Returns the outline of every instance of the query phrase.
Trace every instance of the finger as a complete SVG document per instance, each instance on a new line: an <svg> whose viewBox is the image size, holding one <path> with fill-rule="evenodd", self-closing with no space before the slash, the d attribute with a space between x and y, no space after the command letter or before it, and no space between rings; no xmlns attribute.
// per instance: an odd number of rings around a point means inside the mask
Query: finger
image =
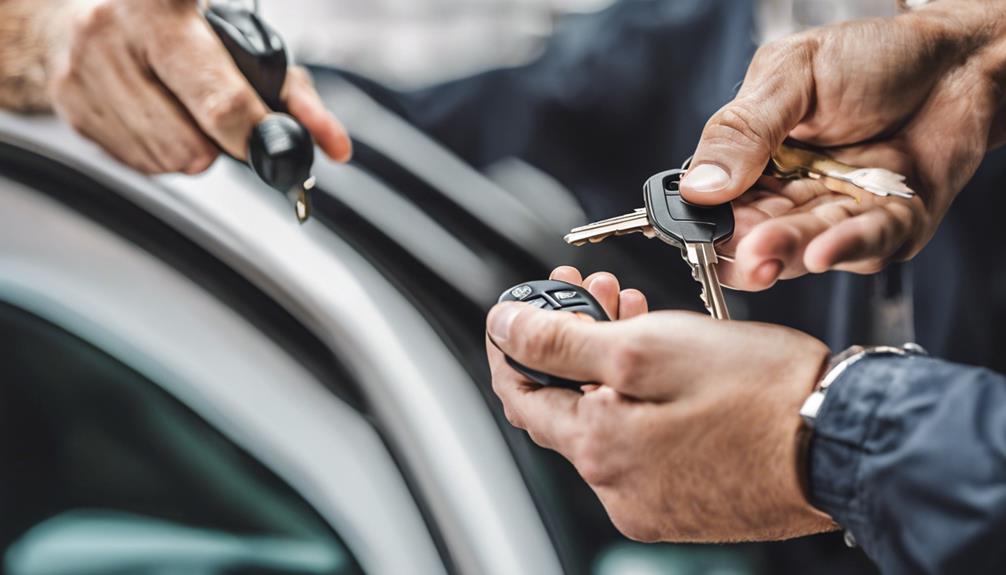
<svg viewBox="0 0 1006 575"><path fill-rule="evenodd" d="M117 115L111 112L103 113L101 122L71 123L78 132L86 138L98 144L106 153L130 167L144 174L155 174L161 172L160 166L141 143L135 140L128 128Z"/></svg>
<svg viewBox="0 0 1006 575"><path fill-rule="evenodd" d="M516 427L527 430L532 439L543 447L554 449L564 454L569 452L568 443L576 424L577 409L579 394L573 391L559 388L543 388L531 383L506 363L503 353L498 350L487 335L486 346L493 380L493 390L501 400L507 420Z"/></svg>
<svg viewBox="0 0 1006 575"><path fill-rule="evenodd" d="M105 98L114 103L114 108L128 126L134 137L155 160L162 173L179 172L193 174L205 171L218 155L217 148L202 132L176 99L149 72L145 72L140 63L127 50L127 61L115 58L111 66L115 71L122 84L121 90L109 91L104 86Z"/></svg>
<svg viewBox="0 0 1006 575"><path fill-rule="evenodd" d="M618 319L625 320L648 313L648 303L646 298L643 293L635 289L628 289L620 291L619 300L619 315Z"/></svg>
<svg viewBox="0 0 1006 575"><path fill-rule="evenodd" d="M596 322L582 321L575 314L559 313L536 309L524 303L508 302L496 306L491 310L487 319L487 331L493 342L505 353L518 362L533 369L561 377L578 381L595 382L603 381L609 358L606 349L615 335L610 329L614 324L607 322Z"/></svg>
<svg viewBox="0 0 1006 575"><path fill-rule="evenodd" d="M589 291L602 306L610 319L617 319L619 316L619 300L620 286L616 277L608 272L597 272L587 277L583 282L583 287Z"/></svg>
<svg viewBox="0 0 1006 575"><path fill-rule="evenodd" d="M818 236L807 247L804 257L805 266L810 271L817 273L840 267L849 271L875 272L877 265L889 260L908 242L912 235L914 218L912 210L906 203L892 202L842 222Z"/></svg>
<svg viewBox="0 0 1006 575"><path fill-rule="evenodd" d="M810 180L798 180L784 183L774 178L763 178L752 189L733 202L735 225L734 233L730 240L717 247L718 253L732 256L736 253L737 245L758 225L767 220L785 215L805 204L819 194L828 192L823 186Z"/></svg>
<svg viewBox="0 0 1006 575"><path fill-rule="evenodd" d="M315 88L306 70L301 67L292 67L289 72L282 97L290 113L304 124L322 150L332 159L339 162L348 162L352 155L352 143L345 128L326 108Z"/></svg>
<svg viewBox="0 0 1006 575"><path fill-rule="evenodd" d="M252 129L267 115L268 109L239 70L231 57L205 20L194 9L162 32L165 36L151 43L148 52L149 61L157 76L189 112L204 133L229 154L240 159L246 158L248 139Z"/></svg>
<svg viewBox="0 0 1006 575"><path fill-rule="evenodd" d="M768 220L751 231L738 245L736 256L728 283L749 290L765 289L779 279L788 279L803 275L809 271L804 264L804 254L808 245L817 237L842 222L858 215L866 209L863 205L850 198L837 197L830 201L816 206L808 212L792 214Z"/></svg>
<svg viewBox="0 0 1006 575"><path fill-rule="evenodd" d="M581 285L583 281L581 274L577 268L570 266L559 266L551 272L549 279L557 281L562 281L576 285Z"/></svg>
<svg viewBox="0 0 1006 575"><path fill-rule="evenodd" d="M713 205L724 203L741 195L757 181L773 152L807 113L811 106L814 87L813 72L813 43L795 38L766 45L756 53L738 96L715 114L705 126L688 172L681 181L680 188L685 199L698 204ZM779 70L788 70L787 74L779 74Z"/></svg>
<svg viewBox="0 0 1006 575"><path fill-rule="evenodd" d="M136 136L125 115L128 109L128 87L118 70L128 68L128 51L121 40L107 39L101 42L92 42L72 59L68 57L58 61L53 80L53 102L56 112L81 134L96 143L109 154L133 168L144 173L156 173L161 171L157 160Z"/></svg>

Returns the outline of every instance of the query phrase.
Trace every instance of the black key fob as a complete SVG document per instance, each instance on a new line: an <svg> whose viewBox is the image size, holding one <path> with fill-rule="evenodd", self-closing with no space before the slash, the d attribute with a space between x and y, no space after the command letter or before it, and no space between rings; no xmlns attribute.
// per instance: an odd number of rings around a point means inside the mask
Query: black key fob
<svg viewBox="0 0 1006 575"><path fill-rule="evenodd" d="M256 13L241 7L222 5L212 5L205 11L204 16L232 57L239 69L270 109L281 112L284 108L280 95L287 76L288 58L284 42L277 32L262 20Z"/></svg>
<svg viewBox="0 0 1006 575"><path fill-rule="evenodd" d="M583 313L598 321L609 321L609 317L601 305L586 289L566 282L551 280L542 280L523 283L507 290L499 298L498 302L519 301L527 303L541 309ZM507 355L506 359L509 365L536 383L545 386L560 387L575 390L590 382L578 382L554 376L534 370L520 364Z"/></svg>
<svg viewBox="0 0 1006 575"><path fill-rule="evenodd" d="M649 218L654 231L663 241L682 247L687 243L708 243L715 245L728 240L733 236L735 224L733 209L730 203L714 206L700 206L688 203L681 195L679 185L684 170L669 170L650 177L644 186L644 200Z"/></svg>
<svg viewBox="0 0 1006 575"><path fill-rule="evenodd" d="M286 114L281 95L287 76L288 58L285 44L279 34L255 13L244 8L225 5L213 5L204 12L205 17L232 57L238 68L258 94L273 112L253 129L249 141L248 163L254 172L271 187L285 194L302 185L310 179L314 158L314 141L307 129L298 121Z"/></svg>

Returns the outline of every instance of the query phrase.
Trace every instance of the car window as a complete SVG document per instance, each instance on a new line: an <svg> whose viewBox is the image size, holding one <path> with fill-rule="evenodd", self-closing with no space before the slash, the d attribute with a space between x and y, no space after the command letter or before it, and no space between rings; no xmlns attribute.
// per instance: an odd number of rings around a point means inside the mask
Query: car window
<svg viewBox="0 0 1006 575"><path fill-rule="evenodd" d="M354 574L362 572L352 554L307 502L280 479L160 387L97 348L38 317L13 306L0 303L0 343L3 349L3 383L0 387L0 551L5 573L12 575L44 574L155 573Z"/></svg>

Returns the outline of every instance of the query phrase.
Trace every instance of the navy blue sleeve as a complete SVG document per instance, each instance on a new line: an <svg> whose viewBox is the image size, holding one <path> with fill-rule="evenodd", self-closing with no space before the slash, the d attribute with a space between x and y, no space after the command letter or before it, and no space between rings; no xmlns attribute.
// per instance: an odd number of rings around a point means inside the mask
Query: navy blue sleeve
<svg viewBox="0 0 1006 575"><path fill-rule="evenodd" d="M832 385L818 414L809 454L809 487L812 504L831 515L842 526L886 574L1006 573L1006 377L987 370L921 357L873 357L856 363Z"/></svg>

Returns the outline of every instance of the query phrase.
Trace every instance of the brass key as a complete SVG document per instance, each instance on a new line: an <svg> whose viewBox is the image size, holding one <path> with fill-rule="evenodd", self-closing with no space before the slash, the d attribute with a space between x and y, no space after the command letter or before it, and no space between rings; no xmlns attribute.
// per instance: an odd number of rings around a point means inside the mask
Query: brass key
<svg viewBox="0 0 1006 575"><path fill-rule="evenodd" d="M809 178L818 180L833 192L849 195L858 199L860 191L865 191L880 197L895 196L910 200L915 196L915 192L905 184L905 176L883 168L862 168L845 164L816 151L784 143L773 156L766 170L766 174L783 179Z"/></svg>

